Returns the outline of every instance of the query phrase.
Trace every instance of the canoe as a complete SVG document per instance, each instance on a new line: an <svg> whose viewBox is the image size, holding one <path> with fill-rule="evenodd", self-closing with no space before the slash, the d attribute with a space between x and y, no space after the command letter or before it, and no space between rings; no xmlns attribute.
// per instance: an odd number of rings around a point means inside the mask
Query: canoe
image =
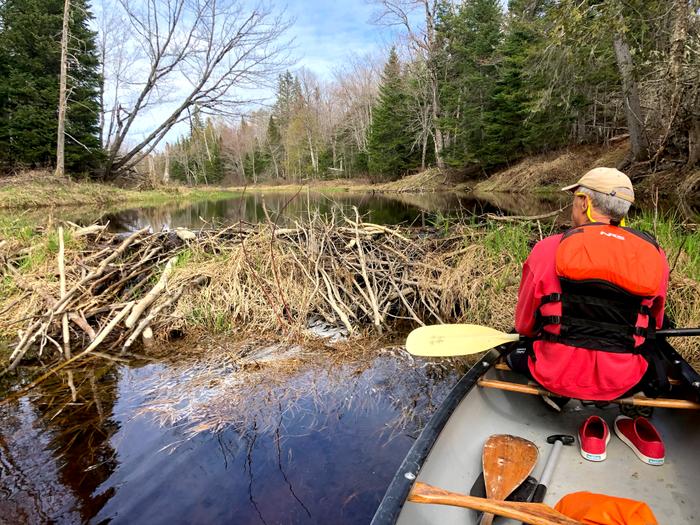
<svg viewBox="0 0 700 525"><path fill-rule="evenodd" d="M700 409L654 408L650 420L660 432L666 447L666 460L663 466L650 466L640 461L629 447L614 434L613 422L620 413L620 405L611 404L603 407L575 400L570 401L559 414L548 408L539 396L479 386L485 380L528 383L523 377L496 364L502 355L495 349L490 351L464 375L435 413L401 464L373 518L372 525L478 524L477 511L456 507L408 502L406 498L415 481L419 481L451 491L468 495L480 473L483 443L493 434L510 434L530 440L540 449L539 462L532 475L538 480L552 446L545 441L552 434L576 435L580 425L589 415L598 414L609 424L612 435L606 460L598 463L585 461L580 454L578 442L563 448L543 503L553 506L564 495L582 490L644 501L650 506L660 523L677 525L700 523ZM699 375L683 361L682 385L676 386L695 402L700 391ZM513 524L518 522L497 517L496 523ZM677 363L679 356L667 345L673 355L672 359Z"/></svg>

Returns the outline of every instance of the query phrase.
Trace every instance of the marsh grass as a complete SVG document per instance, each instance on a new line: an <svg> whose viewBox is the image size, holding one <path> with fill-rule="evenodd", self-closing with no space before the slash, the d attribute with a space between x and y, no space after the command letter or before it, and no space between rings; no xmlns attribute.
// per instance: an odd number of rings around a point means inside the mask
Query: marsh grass
<svg viewBox="0 0 700 525"><path fill-rule="evenodd" d="M508 224L508 225L501 224L491 221L486 224L487 233L484 238L483 241L489 255L495 258L505 257L521 264L524 262L528 255L532 244L533 236L533 224L528 222Z"/></svg>

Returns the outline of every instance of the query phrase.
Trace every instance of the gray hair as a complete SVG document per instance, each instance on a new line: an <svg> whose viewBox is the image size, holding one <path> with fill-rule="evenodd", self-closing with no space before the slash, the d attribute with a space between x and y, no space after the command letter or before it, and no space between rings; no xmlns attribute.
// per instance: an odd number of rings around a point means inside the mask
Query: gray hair
<svg viewBox="0 0 700 525"><path fill-rule="evenodd" d="M610 195L587 188L583 186L579 186L576 191L589 196L593 207L596 211L616 222L621 221L627 214L631 205L629 201Z"/></svg>

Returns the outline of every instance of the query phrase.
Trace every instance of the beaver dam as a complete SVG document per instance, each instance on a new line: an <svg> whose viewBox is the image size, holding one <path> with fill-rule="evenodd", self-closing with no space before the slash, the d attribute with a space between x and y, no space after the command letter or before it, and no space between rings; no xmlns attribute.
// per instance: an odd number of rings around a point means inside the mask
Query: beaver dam
<svg viewBox="0 0 700 525"><path fill-rule="evenodd" d="M146 228L127 234L109 233L102 224L82 228L75 225L51 226L4 239L0 244L2 272L0 336L11 343L4 374L25 363L63 367L89 356L122 356L157 339L162 342L203 332L275 337L282 341L314 338L313 325L322 324L352 338L386 333L421 324L469 322L510 330L519 279L519 269L532 244L550 231L540 223L491 221L485 224L463 221L439 227L390 227L364 222L355 209L355 215L314 216L284 229L271 222L253 225L241 223L218 229L150 233ZM667 249L672 268L668 309L679 326L696 326L700 320L698 232L665 223L652 225L670 245ZM691 361L697 359L697 345L687 341L679 346Z"/></svg>
<svg viewBox="0 0 700 525"><path fill-rule="evenodd" d="M440 219L425 227L389 226L367 222L359 213L337 213L284 222L240 223L217 228L152 233L146 229L114 234L104 224L82 227L66 222L31 227L19 221L0 223L0 356L3 373L0 383L0 515L13 521L210 522L262 523L289 522L368 522L395 470L425 422L468 364L457 360L415 360L401 347L407 331L423 323L470 322L510 330L522 263L535 241L559 228L553 216L538 220ZM700 325L700 234L694 225L642 215L635 225L656 233L672 265L668 310L679 327ZM676 341L685 356L697 364L700 350L690 338Z"/></svg>

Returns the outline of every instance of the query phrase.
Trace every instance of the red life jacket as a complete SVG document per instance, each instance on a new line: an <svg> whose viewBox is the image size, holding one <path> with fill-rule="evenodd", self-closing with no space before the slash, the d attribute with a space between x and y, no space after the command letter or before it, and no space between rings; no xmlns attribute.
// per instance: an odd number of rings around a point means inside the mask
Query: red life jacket
<svg viewBox="0 0 700 525"><path fill-rule="evenodd" d="M562 292L551 294L542 298L542 304L561 302L562 316L545 316L538 310L538 339L557 342L576 347L619 353L637 353L634 335L653 338L654 320L648 308L641 302L658 294L664 275L664 259L657 243L650 235L628 228L598 223L594 223L571 229L563 235L556 253L556 272L560 280ZM648 328L641 328L636 325L639 313L648 318ZM559 333L544 329L546 325L559 325Z"/></svg>

